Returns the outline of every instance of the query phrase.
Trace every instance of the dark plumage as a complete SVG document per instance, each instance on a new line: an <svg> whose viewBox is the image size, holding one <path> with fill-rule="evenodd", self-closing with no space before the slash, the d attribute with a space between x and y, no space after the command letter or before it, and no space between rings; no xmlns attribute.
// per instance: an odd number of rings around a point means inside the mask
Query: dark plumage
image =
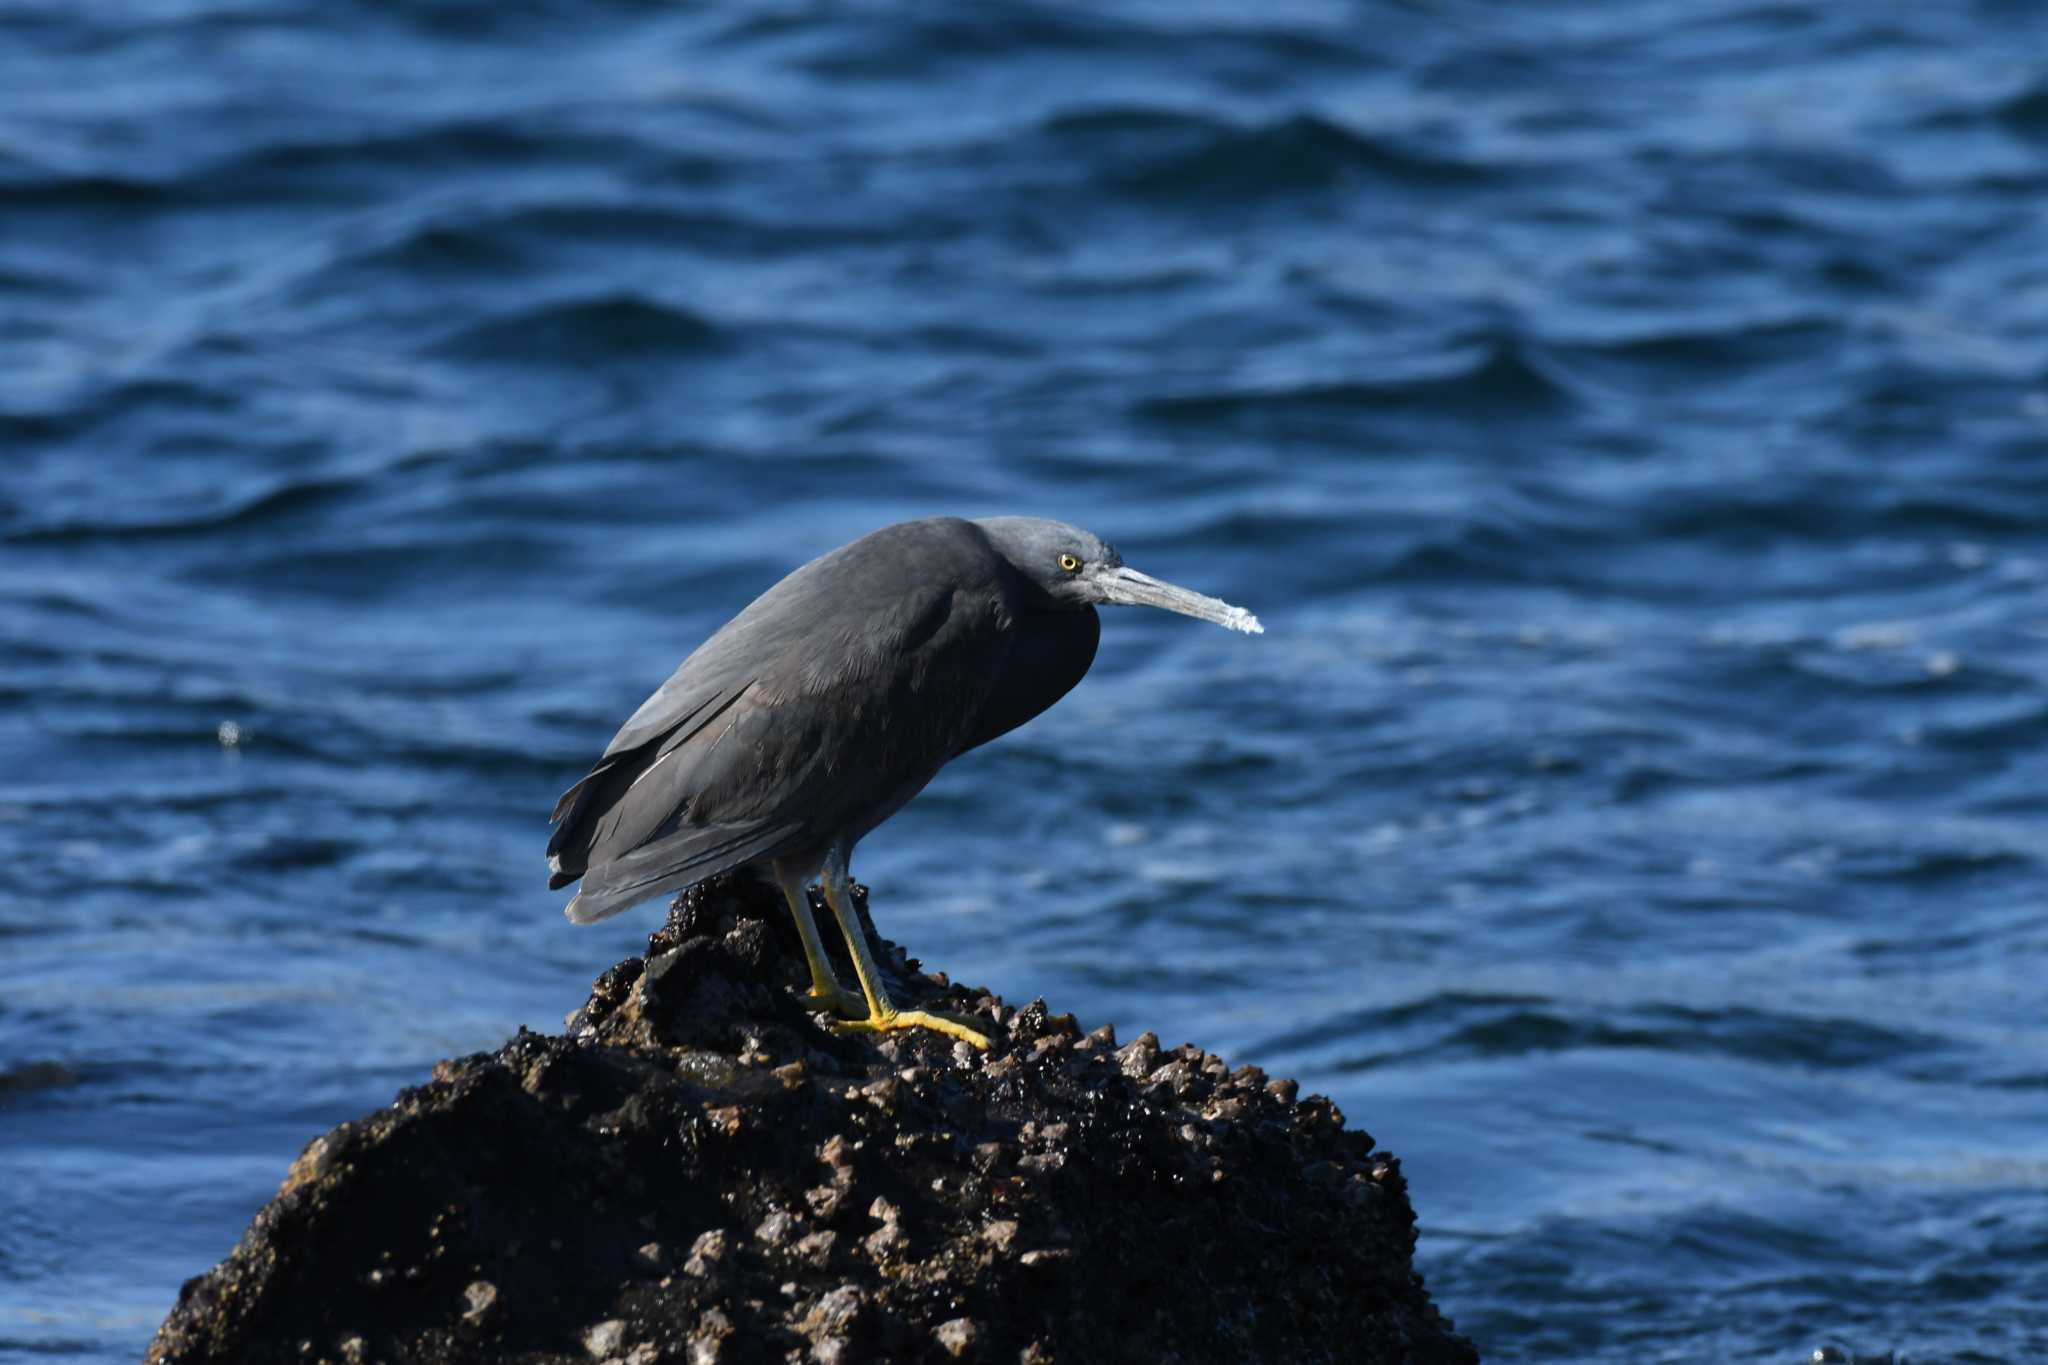
<svg viewBox="0 0 2048 1365"><path fill-rule="evenodd" d="M803 887L819 875L862 975L868 1017L855 1027L930 1026L983 1043L955 1020L889 1008L850 910L846 864L854 843L913 798L949 760L1028 721L1070 691L1091 665L1099 637L1098 603L1160 606L1254 633L1260 625L1242 610L1127 570L1113 548L1083 530L1042 519L933 519L891 525L810 562L769 589L700 646L620 729L593 770L559 799L548 853L552 888L583 880L566 914L587 923L733 868L759 865L780 884L803 932L817 1004L853 1009L819 952Z"/></svg>

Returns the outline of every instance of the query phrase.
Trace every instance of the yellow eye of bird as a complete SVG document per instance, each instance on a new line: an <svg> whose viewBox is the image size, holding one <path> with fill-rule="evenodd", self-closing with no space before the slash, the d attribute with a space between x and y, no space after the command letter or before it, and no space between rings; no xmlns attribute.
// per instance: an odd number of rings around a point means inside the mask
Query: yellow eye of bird
<svg viewBox="0 0 2048 1365"><path fill-rule="evenodd" d="M1077 571L1080 566L1080 560L1071 553L1061 553L1058 562L1062 570L1070 573Z"/></svg>

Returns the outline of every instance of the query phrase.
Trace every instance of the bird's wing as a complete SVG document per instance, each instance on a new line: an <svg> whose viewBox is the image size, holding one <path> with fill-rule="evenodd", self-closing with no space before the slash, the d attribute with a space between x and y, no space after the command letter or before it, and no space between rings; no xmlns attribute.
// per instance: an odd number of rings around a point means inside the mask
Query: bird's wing
<svg viewBox="0 0 2048 1365"><path fill-rule="evenodd" d="M746 863L818 848L832 839L855 840L907 800L977 735L982 711L1012 643L1013 630L990 598L935 586L903 592L898 582L893 599L825 618L834 623L783 640L770 632L738 632L719 650L717 636L698 653L746 657L752 676L692 695L685 686L690 662L629 721L597 770L564 799L564 823L552 843L559 880L585 879L571 918L595 918ZM649 712L656 702L679 721L664 731Z"/></svg>
<svg viewBox="0 0 2048 1365"><path fill-rule="evenodd" d="M555 888L581 877L589 864L589 853L604 820L616 810L622 798L662 754L716 723L745 690L745 684L706 687L693 694L674 689L675 678L644 705L614 739L594 768L560 797L551 817L557 826L546 850Z"/></svg>

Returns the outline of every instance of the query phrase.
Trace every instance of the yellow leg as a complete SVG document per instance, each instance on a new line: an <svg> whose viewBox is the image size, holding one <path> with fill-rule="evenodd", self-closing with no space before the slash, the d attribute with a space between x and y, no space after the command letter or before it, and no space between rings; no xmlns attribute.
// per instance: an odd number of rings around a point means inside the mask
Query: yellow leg
<svg viewBox="0 0 2048 1365"><path fill-rule="evenodd" d="M812 978L812 988L803 999L810 1008L831 1011L853 1018L865 1017L866 1009L863 1000L840 984L824 951L808 902L808 894L802 878L787 871L780 862L774 865L775 879L794 917Z"/></svg>
<svg viewBox="0 0 2048 1365"><path fill-rule="evenodd" d="M991 1042L971 1021L953 1016L920 1010L898 1010L890 1002L855 912L845 852L835 848L827 857L821 872L821 887L850 949L869 1011L866 1019L841 1021L834 1026L843 1032L885 1032L921 1026L962 1041L986 1052Z"/></svg>

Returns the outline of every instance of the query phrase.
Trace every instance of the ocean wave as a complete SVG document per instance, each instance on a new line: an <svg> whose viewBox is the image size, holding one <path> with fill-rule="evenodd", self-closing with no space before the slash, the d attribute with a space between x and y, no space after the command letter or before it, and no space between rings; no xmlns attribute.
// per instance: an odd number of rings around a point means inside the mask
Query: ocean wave
<svg viewBox="0 0 2048 1365"><path fill-rule="evenodd" d="M0 412L0 436L47 445L76 440L132 417L154 421L172 414L213 419L228 417L243 408L243 397L232 389L181 376L147 375L130 379L84 384L64 394L57 404L41 408Z"/></svg>
<svg viewBox="0 0 2048 1365"><path fill-rule="evenodd" d="M435 279L474 277L496 281L516 272L540 270L574 248L641 249L654 253L688 252L706 256L755 259L902 240L906 235L936 237L946 231L933 223L881 224L816 217L785 221L707 206L679 207L636 201L571 200L525 204L497 211L438 218L413 225L385 241L339 254L321 273L321 279L340 279L359 269Z"/></svg>
<svg viewBox="0 0 2048 1365"><path fill-rule="evenodd" d="M1389 553L1374 575L1375 581L1390 584L1440 585L1457 583L1556 584L1564 578L1558 561L1572 539L1556 531L1503 516L1470 515L1453 521L1420 525L1392 540Z"/></svg>
<svg viewBox="0 0 2048 1365"><path fill-rule="evenodd" d="M1992 110L1992 116L2011 131L2031 139L2048 140L2048 82L2035 82L1996 104Z"/></svg>
<svg viewBox="0 0 2048 1365"><path fill-rule="evenodd" d="M1419 188L1473 185L1499 173L1494 169L1390 137L1359 132L1319 115L1302 113L1266 122L1239 124L1201 113L1121 106L1060 113L1046 122L1042 130L1055 151L1095 163L1102 187L1148 199L1246 202L1378 182Z"/></svg>
<svg viewBox="0 0 2048 1365"><path fill-rule="evenodd" d="M169 200L173 191L167 186L136 177L103 172L71 173L43 170L39 173L10 175L0 179L0 211L26 213L42 210L64 210L82 213L131 213L156 207Z"/></svg>
<svg viewBox="0 0 2048 1365"><path fill-rule="evenodd" d="M232 590L259 581L266 597L281 600L305 598L388 606L442 600L455 591L477 592L503 587L510 572L557 561L565 534L544 526L514 527L483 524L451 529L416 524L398 536L331 535L309 545L283 537L253 537L241 545L221 545L217 554L196 558L182 573L187 580Z"/></svg>
<svg viewBox="0 0 2048 1365"><path fill-rule="evenodd" d="M941 74L962 61L980 58L1016 62L1035 54L1084 52L1097 56L1116 50L1138 51L1161 38L1155 29L1124 21L1113 12L1092 7L1025 4L986 10L976 7L940 7L926 11L843 11L830 25L818 25L815 12L801 10L739 19L726 32L727 41L808 39L799 61L804 70L821 76L874 79L926 77Z"/></svg>
<svg viewBox="0 0 2048 1365"><path fill-rule="evenodd" d="M2036 531L2048 523L2048 510L1990 488L1982 491L1957 488L1908 492L1875 484L1859 472L1847 469L1831 473L1789 471L1731 486L1671 486L1664 496L1626 510L1633 535L1664 541L1705 540L1759 544L1776 537L1798 542L1824 533L1830 540L1879 534L1933 537L1998 536ZM1931 562L1899 566L1909 578L1943 571ZM1868 571L1859 567L1850 578L1868 583Z"/></svg>
<svg viewBox="0 0 2048 1365"><path fill-rule="evenodd" d="M2030 696L2015 698L1984 708L1967 717L1949 714L1918 732L1922 743L1957 752L1997 754L2022 753L2048 740L2048 703Z"/></svg>
<svg viewBox="0 0 2048 1365"><path fill-rule="evenodd" d="M645 144L628 136L582 129L565 120L487 120L463 118L360 133L268 141L186 172L176 183L181 192L191 197L240 199L247 196L269 200L298 191L325 197L347 194L359 175L365 180L415 182L421 174L441 174L470 169L529 174L539 165L597 160L626 165L642 164L654 152Z"/></svg>
<svg viewBox="0 0 2048 1365"><path fill-rule="evenodd" d="M360 270L382 271L436 278L471 274L495 279L531 266L533 254L492 224L454 224L437 222L417 227L393 241L339 257L325 273L343 274Z"/></svg>
<svg viewBox="0 0 2048 1365"><path fill-rule="evenodd" d="M1865 849L1839 861L1839 874L1847 879L1920 888L1938 887L1987 875L2020 872L2036 867L2039 860L2014 847L1959 848L1954 846L1910 848L1890 847ZM1977 942L1977 936L1962 936L1955 941L1966 947ZM1914 940L1922 951L1931 946L1924 938Z"/></svg>
<svg viewBox="0 0 2048 1365"><path fill-rule="evenodd" d="M27 1061L0 1070L0 1095L12 1094L17 1096L29 1091L65 1088L80 1084L83 1078L78 1071L62 1063L51 1061Z"/></svg>
<svg viewBox="0 0 2048 1365"><path fill-rule="evenodd" d="M430 348L436 353L472 360L533 365L575 365L596 359L619 361L701 355L713 352L730 339L720 327L687 308L653 301L635 294L623 293L522 309L457 329Z"/></svg>
<svg viewBox="0 0 2048 1365"><path fill-rule="evenodd" d="M1422 410L1461 416L1515 417L1552 413L1576 405L1574 391L1518 339L1493 339L1460 349L1450 364L1407 378L1367 378L1167 396L1140 400L1133 409L1139 417L1176 424L1229 424L1283 422L1291 417Z"/></svg>
<svg viewBox="0 0 2048 1365"><path fill-rule="evenodd" d="M365 130L334 130L323 136L256 136L249 144L155 174L101 169L78 173L32 164L0 178L0 211L61 211L74 214L137 214L177 208L355 201L375 186L415 187L423 176L444 177L468 170L526 176L545 166L599 162L635 166L642 175L704 181L731 169L725 157L653 145L623 134L582 128L565 119L527 121L462 119Z"/></svg>
<svg viewBox="0 0 2048 1365"><path fill-rule="evenodd" d="M1851 1017L1832 1017L1738 1006L1708 1010L1656 1002L1592 1013L1570 1013L1541 998L1447 993L1392 1009L1354 1013L1262 1044L1262 1050L1283 1052L1340 1045L1347 1039L1371 1038L1384 1045L1327 1063L1329 1070L1352 1073L1421 1062L1509 1058L1574 1051L1617 1050L1699 1055L1815 1070L1861 1070L1917 1059L1951 1046L1942 1036Z"/></svg>
<svg viewBox="0 0 2048 1365"><path fill-rule="evenodd" d="M178 513L152 515L126 503L107 504L88 517L77 516L24 525L0 532L0 540L24 544L57 545L100 540L171 538L214 535L224 531L275 524L289 519L317 514L340 498L359 491L360 481L349 478L299 478L264 486L238 487L205 506Z"/></svg>
<svg viewBox="0 0 2048 1365"><path fill-rule="evenodd" d="M1610 383L1637 380L1658 385L1662 393L1676 376L1693 386L1794 361L1813 359L1842 340L1844 329L1840 320L1811 314L1786 317L1749 319L1709 325L1681 322L1616 338L1552 343L1552 349L1569 371Z"/></svg>
<svg viewBox="0 0 2048 1365"><path fill-rule="evenodd" d="M1257 1050L1263 1054L1287 1054L1316 1050L1362 1036L1395 1037L1401 1030L1435 1026L1449 1027L1472 1014L1540 1006L1550 1002L1546 996L1522 993L1466 991L1444 991L1396 1004L1341 1011L1308 1021L1302 1027L1260 1040Z"/></svg>

